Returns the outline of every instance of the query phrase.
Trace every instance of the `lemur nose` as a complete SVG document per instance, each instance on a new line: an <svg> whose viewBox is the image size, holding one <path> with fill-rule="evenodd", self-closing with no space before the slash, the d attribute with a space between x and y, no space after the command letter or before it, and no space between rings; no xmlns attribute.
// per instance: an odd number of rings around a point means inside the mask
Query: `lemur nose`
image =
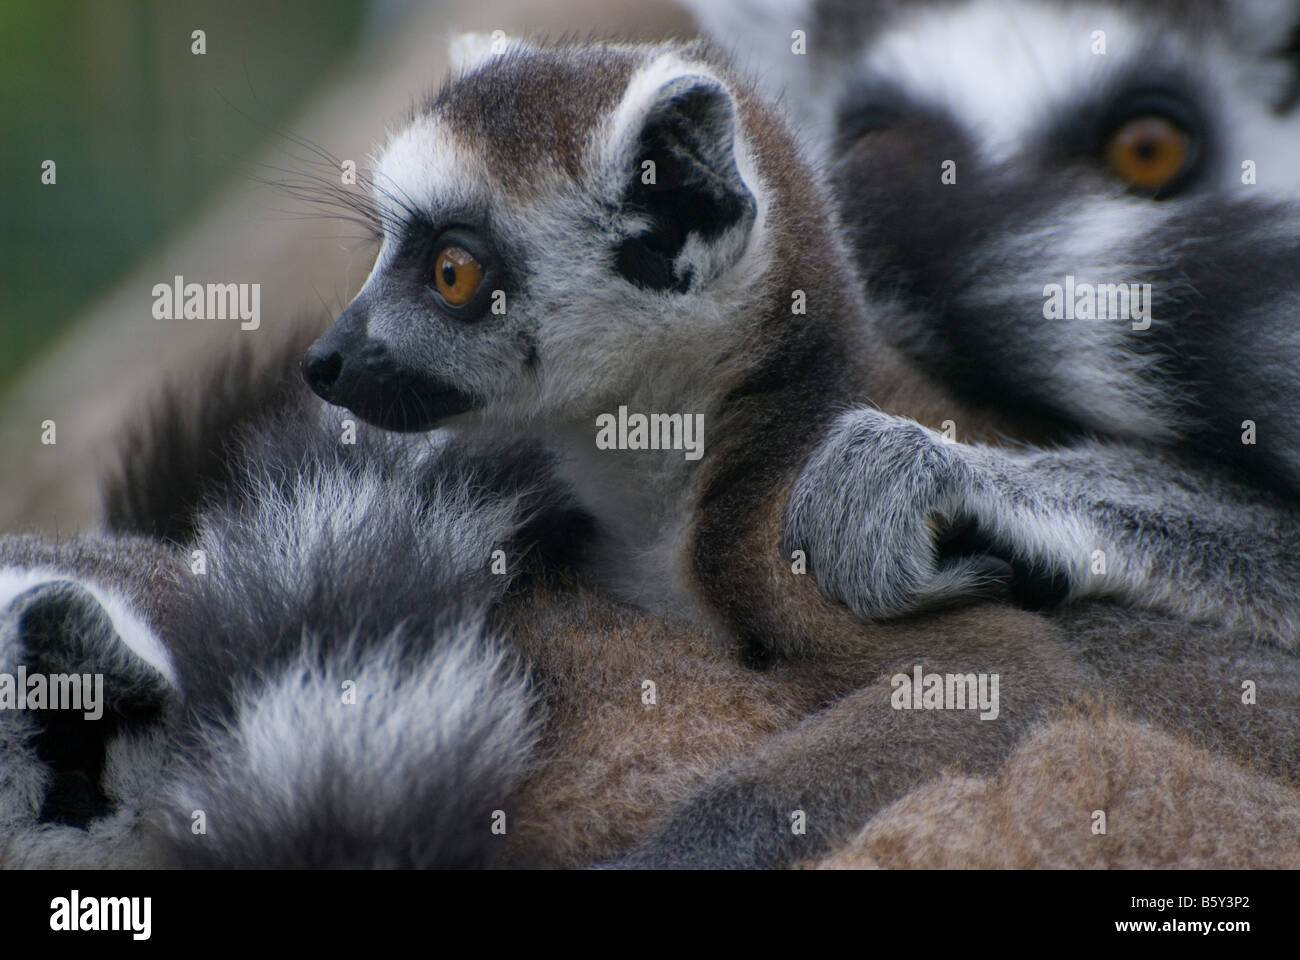
<svg viewBox="0 0 1300 960"><path fill-rule="evenodd" d="M331 389L338 379L343 367L343 358L340 352L318 342L310 347L302 362L302 375L309 386L317 395L329 401Z"/></svg>

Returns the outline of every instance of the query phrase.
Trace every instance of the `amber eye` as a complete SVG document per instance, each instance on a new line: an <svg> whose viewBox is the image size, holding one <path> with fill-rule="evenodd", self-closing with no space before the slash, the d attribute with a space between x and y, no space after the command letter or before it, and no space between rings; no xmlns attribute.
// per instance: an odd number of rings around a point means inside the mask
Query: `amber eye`
<svg viewBox="0 0 1300 960"><path fill-rule="evenodd" d="M1107 160L1117 175L1130 184L1143 190L1157 190L1171 183L1186 168L1191 152L1191 142L1187 133L1170 120L1158 115L1143 115L1128 120L1118 127L1108 140L1106 147Z"/></svg>
<svg viewBox="0 0 1300 960"><path fill-rule="evenodd" d="M449 246L442 249L437 255L434 271L434 279L437 290L448 304L455 306L462 306L468 302L479 288L483 280L484 272L482 265L466 250L457 246Z"/></svg>

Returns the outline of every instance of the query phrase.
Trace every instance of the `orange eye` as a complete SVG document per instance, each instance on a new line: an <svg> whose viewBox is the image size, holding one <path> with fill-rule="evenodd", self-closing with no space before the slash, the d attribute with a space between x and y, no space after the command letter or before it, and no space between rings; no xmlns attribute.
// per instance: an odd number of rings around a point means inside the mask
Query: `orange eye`
<svg viewBox="0 0 1300 960"><path fill-rule="evenodd" d="M483 267L468 251L456 246L447 246L438 253L435 264L434 277L436 288L447 303L453 306L462 306L470 300L481 285L484 275Z"/></svg>
<svg viewBox="0 0 1300 960"><path fill-rule="evenodd" d="M1118 176L1133 186L1147 190L1157 190L1171 183L1187 165L1191 151L1191 142L1186 132L1165 117L1154 115L1143 115L1131 119L1120 125L1110 138L1106 146L1107 161Z"/></svg>

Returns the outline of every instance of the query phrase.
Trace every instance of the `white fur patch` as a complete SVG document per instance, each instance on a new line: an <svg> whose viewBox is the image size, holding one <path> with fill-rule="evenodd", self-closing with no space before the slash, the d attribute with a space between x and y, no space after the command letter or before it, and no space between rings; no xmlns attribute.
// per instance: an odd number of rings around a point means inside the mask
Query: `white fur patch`
<svg viewBox="0 0 1300 960"><path fill-rule="evenodd" d="M1118 64L1128 63L1146 33L1114 7L1074 5L1051 6L1024 0L980 0L955 7L918 7L893 24L864 55L863 64L870 74L888 77L921 101L944 107L961 124L990 160L1002 161L1014 155L1048 113L1069 108L1079 95L1110 75ZM1091 52L1093 30L1105 30L1108 53L1098 56Z"/></svg>
<svg viewBox="0 0 1300 960"><path fill-rule="evenodd" d="M104 610L124 644L138 656L156 670L172 685L176 685L176 675L170 654L157 635L133 610L129 600L110 590L78 576L48 568L23 569L11 568L0 571L0 612L8 607L17 597L31 589L47 583L62 581L74 582L91 594Z"/></svg>

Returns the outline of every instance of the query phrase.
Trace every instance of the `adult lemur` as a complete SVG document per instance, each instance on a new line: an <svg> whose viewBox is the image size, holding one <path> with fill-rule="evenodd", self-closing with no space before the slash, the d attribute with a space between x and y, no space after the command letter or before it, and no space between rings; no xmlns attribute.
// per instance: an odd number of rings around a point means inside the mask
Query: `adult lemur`
<svg viewBox="0 0 1300 960"><path fill-rule="evenodd" d="M867 288L894 307L872 311L875 334L971 403L1077 435L1088 433L1240 468L1255 482L1294 495L1300 488L1300 424L1296 403L1300 333L1300 5L1284 0L1180 3L973 1L952 3L815 0L689 0L705 27L754 66L771 94L780 91L831 178L839 209ZM1257 562L1256 543L1277 542L1267 525L1256 527L1232 505L1241 501L1226 490L1187 491L1166 465L1129 448L1075 442L1078 455L1019 457L1015 470L1062 466L1061 494L1129 501L1132 523L1201 542L1196 568L1214 574ZM851 445L877 434L880 418L852 412L840 420L822 460L843 465L808 486L810 497L837 490L869 514L871 489L854 470ZM869 611L875 598L841 564L825 563L816 572L827 592ZM1237 583L1237 605L1268 607L1273 589L1295 589L1289 574L1273 584L1261 569ZM829 525L814 509L792 517L815 559ZM862 542L839 537L832 556L857 558L850 570L870 565ZM1123 311L1129 293L1145 298L1141 314ZM1187 576L1175 558L1171 574Z"/></svg>
<svg viewBox="0 0 1300 960"><path fill-rule="evenodd" d="M999 574L987 558L943 550L935 541L974 526L976 548L1007 559L1025 582L1074 598L1100 595L1237 625L1295 642L1298 520L1286 505L1210 468L1191 470L1173 455L1122 443L1081 441L1065 449L1021 450L949 444L914 422L871 410L836 418L844 405L862 399L931 422L953 420L972 436L992 430L909 370L896 353L866 335L906 325L910 309L895 298L863 300L820 187L781 120L706 45L482 50L468 70L420 107L384 150L374 181L384 239L374 270L358 297L303 361L315 392L384 428L423 431L439 425L542 436L560 456L560 469L600 531L596 570L622 595L651 610L711 620L752 651L789 653L854 641L856 629L813 601L799 576L801 550L827 560L814 567L824 588L867 618L877 618L978 592ZM629 413L704 427L704 457L673 448L667 431L618 452L597 448L601 424Z"/></svg>

